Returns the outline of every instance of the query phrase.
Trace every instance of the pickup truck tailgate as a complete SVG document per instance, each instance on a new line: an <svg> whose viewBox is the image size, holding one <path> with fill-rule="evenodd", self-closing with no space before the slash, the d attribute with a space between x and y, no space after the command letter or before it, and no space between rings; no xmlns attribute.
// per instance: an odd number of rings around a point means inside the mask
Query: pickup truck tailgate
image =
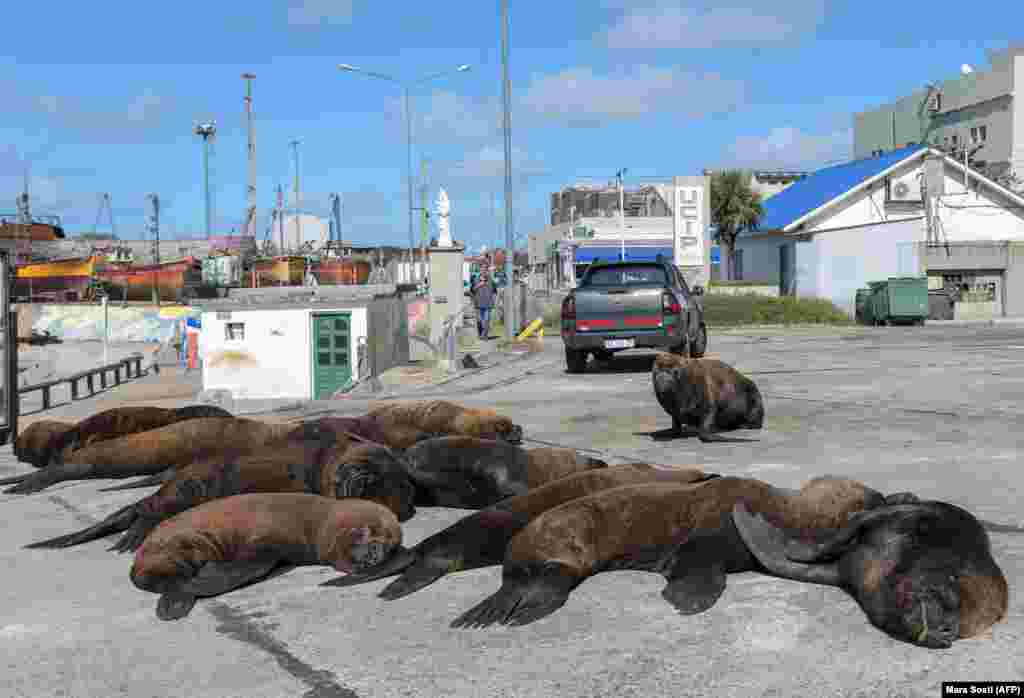
<svg viewBox="0 0 1024 698"><path fill-rule="evenodd" d="M662 294L663 290L661 286L631 286L622 288L611 287L598 290L578 289L575 295L576 321L576 330L580 332L592 331L605 333L611 331L656 330L662 328Z"/></svg>

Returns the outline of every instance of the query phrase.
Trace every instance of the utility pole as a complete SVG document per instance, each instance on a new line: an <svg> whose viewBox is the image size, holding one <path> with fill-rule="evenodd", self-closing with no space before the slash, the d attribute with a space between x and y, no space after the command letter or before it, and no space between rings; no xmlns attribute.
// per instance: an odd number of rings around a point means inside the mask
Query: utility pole
<svg viewBox="0 0 1024 698"><path fill-rule="evenodd" d="M502 0L502 63L503 105L505 192L505 208L506 248L505 265L506 284L504 298L504 324L506 340L511 341L514 335L513 302L512 290L513 272L512 193L511 160L511 122L510 111L511 93L509 77L509 33L508 0Z"/></svg>
<svg viewBox="0 0 1024 698"><path fill-rule="evenodd" d="M296 247L301 246L302 238L300 211L299 164L298 152L299 140L294 140L290 142L293 151L294 165L295 169L294 174L294 214L297 230Z"/></svg>
<svg viewBox="0 0 1024 698"><path fill-rule="evenodd" d="M242 78L246 80L247 90L245 100L248 136L248 175L247 198L247 208L242 229L242 235L255 237L256 225L256 178L255 155L255 138L252 105L252 81L256 76L252 73L247 72L242 74Z"/></svg>
<svg viewBox="0 0 1024 698"><path fill-rule="evenodd" d="M285 255L285 240L283 216L284 206L284 198L282 185L278 183L277 190L277 205L275 215L277 222L279 238L279 255Z"/></svg>
<svg viewBox="0 0 1024 698"><path fill-rule="evenodd" d="M625 244L624 199L623 177L629 168L623 168L618 171L616 175L618 183L619 200L620 236L620 256L622 261L625 261Z"/></svg>
<svg viewBox="0 0 1024 698"><path fill-rule="evenodd" d="M153 285L152 294L154 303L159 305L160 301L159 286L159 273L160 255L159 246L160 242L159 225L159 211L160 207L158 195L154 193L147 196L151 204L150 225L150 231L153 237L154 244L153 253L156 266L153 273Z"/></svg>
<svg viewBox="0 0 1024 698"><path fill-rule="evenodd" d="M216 124L214 120L209 122L199 123L195 126L194 133L203 138L203 166L204 188L205 218L206 237L209 239L212 227L212 206L210 186L209 165L209 152L211 143L215 137L216 129Z"/></svg>
<svg viewBox="0 0 1024 698"><path fill-rule="evenodd" d="M420 177L421 184L420 191L421 225L421 259L425 261L427 255L426 251L429 233L428 226L429 212L427 208L427 194L428 188L426 178L426 160L421 158Z"/></svg>

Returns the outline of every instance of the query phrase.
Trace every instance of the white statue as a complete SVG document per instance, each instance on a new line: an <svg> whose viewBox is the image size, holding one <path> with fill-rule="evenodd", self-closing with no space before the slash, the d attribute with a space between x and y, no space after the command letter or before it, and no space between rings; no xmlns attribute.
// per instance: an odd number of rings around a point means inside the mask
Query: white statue
<svg viewBox="0 0 1024 698"><path fill-rule="evenodd" d="M452 247L452 240L450 236L449 224L450 202L445 190L442 187L439 192L436 204L436 211L438 218L438 247Z"/></svg>

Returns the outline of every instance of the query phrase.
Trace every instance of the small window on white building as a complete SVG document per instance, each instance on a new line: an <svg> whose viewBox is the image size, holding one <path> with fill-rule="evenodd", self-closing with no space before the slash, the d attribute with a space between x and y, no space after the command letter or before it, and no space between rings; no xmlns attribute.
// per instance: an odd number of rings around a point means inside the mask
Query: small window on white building
<svg viewBox="0 0 1024 698"><path fill-rule="evenodd" d="M240 322L230 322L225 324L225 340L231 341L236 340L244 340L244 323Z"/></svg>

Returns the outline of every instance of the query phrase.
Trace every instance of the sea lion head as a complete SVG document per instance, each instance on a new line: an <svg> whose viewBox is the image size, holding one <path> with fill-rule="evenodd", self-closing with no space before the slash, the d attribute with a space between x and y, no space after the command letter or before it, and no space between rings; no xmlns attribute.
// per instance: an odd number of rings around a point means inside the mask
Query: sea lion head
<svg viewBox="0 0 1024 698"><path fill-rule="evenodd" d="M392 513L381 507L381 515L373 520L364 520L361 525L344 530L337 542L340 546L340 553L335 562L335 567L341 571L352 573L361 571L380 564L391 557L401 545L402 539L401 528L397 519Z"/></svg>
<svg viewBox="0 0 1024 698"><path fill-rule="evenodd" d="M406 465L396 451L386 446L353 446L347 450L335 468L335 496L339 498L350 497L374 501L388 508L403 522L412 518L416 511L414 504L416 489L408 473Z"/></svg>
<svg viewBox="0 0 1024 698"><path fill-rule="evenodd" d="M132 582L139 589L156 593L163 593L177 588L183 581L194 577L205 561L200 555L198 549L188 536L179 535L167 537L155 536L151 534L142 544L137 551L129 575Z"/></svg>
<svg viewBox="0 0 1024 698"><path fill-rule="evenodd" d="M516 424L509 418L499 415L487 415L480 418L478 423L470 435L485 439L504 441L514 445L520 445L523 440L523 427Z"/></svg>

